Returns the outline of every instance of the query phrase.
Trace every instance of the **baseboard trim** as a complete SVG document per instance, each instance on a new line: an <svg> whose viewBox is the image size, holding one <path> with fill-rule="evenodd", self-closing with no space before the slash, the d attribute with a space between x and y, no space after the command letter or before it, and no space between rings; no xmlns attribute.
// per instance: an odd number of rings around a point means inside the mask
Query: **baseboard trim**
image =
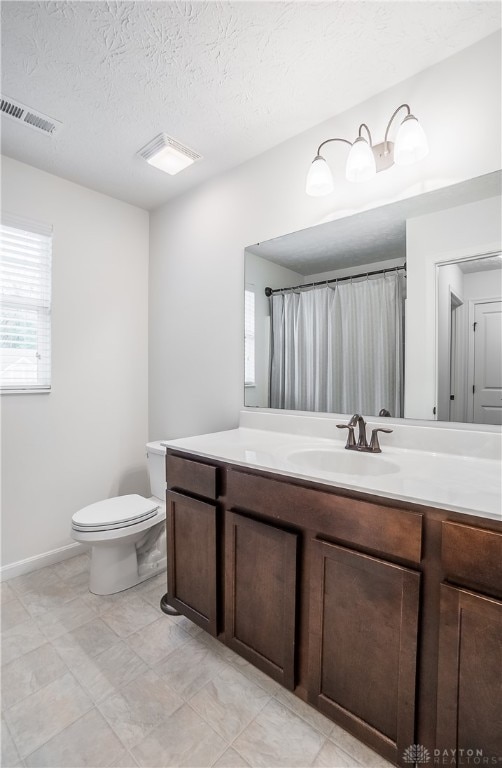
<svg viewBox="0 0 502 768"><path fill-rule="evenodd" d="M88 550L88 547L78 541L59 548L28 558L0 567L0 582L35 571L47 566L52 565L77 555Z"/></svg>

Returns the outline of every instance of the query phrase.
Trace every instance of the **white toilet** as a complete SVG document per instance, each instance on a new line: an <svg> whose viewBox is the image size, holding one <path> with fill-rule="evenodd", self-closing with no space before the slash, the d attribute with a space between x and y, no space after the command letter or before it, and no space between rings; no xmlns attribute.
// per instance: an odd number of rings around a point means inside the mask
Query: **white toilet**
<svg viewBox="0 0 502 768"><path fill-rule="evenodd" d="M74 540L92 546L89 591L99 595L108 595L128 589L166 569L165 496L165 447L157 441L146 444L147 458L152 496L147 499L138 495L126 495L103 500L81 509L73 515L71 536Z"/></svg>

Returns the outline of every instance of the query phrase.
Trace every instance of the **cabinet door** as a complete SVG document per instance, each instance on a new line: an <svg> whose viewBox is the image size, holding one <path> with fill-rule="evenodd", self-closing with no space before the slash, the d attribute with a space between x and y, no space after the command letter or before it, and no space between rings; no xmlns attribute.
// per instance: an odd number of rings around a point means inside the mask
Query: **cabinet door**
<svg viewBox="0 0 502 768"><path fill-rule="evenodd" d="M226 518L225 565L225 637L227 645L287 688L294 689L296 587L297 565L297 535L258 521L227 511Z"/></svg>
<svg viewBox="0 0 502 768"><path fill-rule="evenodd" d="M441 609L437 719L437 749L446 750L451 757L448 766L456 765L454 758L458 757L458 764L466 764L467 750L474 750L475 757L482 749L482 759L478 764L499 764L502 756L502 602L464 590L441 584Z"/></svg>
<svg viewBox="0 0 502 768"><path fill-rule="evenodd" d="M309 663L309 697L312 703L337 722L393 762L400 763L405 749L414 743L415 689L420 575L412 570L319 540L314 540L311 576L311 643Z"/></svg>
<svg viewBox="0 0 502 768"><path fill-rule="evenodd" d="M217 523L217 509L215 505L202 502L168 490L166 495L167 513L168 567L168 603L215 637L217 633L217 582L218 570L216 529Z"/></svg>

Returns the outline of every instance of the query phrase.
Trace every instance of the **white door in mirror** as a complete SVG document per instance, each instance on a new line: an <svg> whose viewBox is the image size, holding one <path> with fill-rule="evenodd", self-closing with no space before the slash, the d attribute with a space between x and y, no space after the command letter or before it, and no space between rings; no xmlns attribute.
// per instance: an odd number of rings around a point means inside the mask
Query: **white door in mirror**
<svg viewBox="0 0 502 768"><path fill-rule="evenodd" d="M474 423L493 424L502 424L502 301L491 301L476 304L475 309L474 352L474 364L473 419Z"/></svg>

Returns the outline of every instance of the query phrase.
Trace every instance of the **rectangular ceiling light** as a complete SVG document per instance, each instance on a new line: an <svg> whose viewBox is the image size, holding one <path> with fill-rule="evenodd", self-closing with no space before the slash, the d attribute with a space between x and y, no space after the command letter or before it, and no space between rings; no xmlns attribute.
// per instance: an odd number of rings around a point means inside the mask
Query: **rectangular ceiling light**
<svg viewBox="0 0 502 768"><path fill-rule="evenodd" d="M203 157L164 133L161 133L144 147L137 153L151 165L171 175L174 175Z"/></svg>

